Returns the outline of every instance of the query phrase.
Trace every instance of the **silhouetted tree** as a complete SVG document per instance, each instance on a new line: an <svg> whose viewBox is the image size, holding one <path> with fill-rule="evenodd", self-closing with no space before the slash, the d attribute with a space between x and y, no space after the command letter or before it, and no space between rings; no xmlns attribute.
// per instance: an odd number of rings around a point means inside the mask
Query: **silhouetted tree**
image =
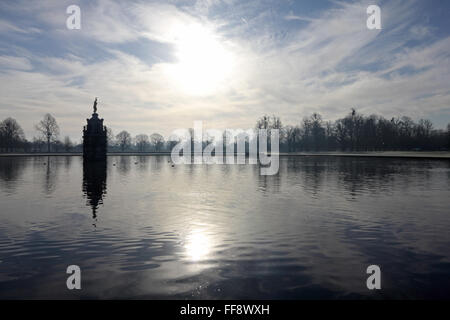
<svg viewBox="0 0 450 320"><path fill-rule="evenodd" d="M116 136L117 143L119 146L122 152L131 146L131 136L127 131L123 130L118 134Z"/></svg>
<svg viewBox="0 0 450 320"><path fill-rule="evenodd" d="M337 149L337 145L336 132L335 128L332 122L330 121L326 121L325 124L325 130L326 144L325 149L328 150L335 150Z"/></svg>
<svg viewBox="0 0 450 320"><path fill-rule="evenodd" d="M317 113L313 113L309 118L304 117L300 130L301 144L301 148L307 151L312 150L317 151L325 149L326 139L325 132L325 128L323 127L323 123L321 115Z"/></svg>
<svg viewBox="0 0 450 320"><path fill-rule="evenodd" d="M290 126L290 125L285 127L284 132L285 130L285 142L287 145L287 151L289 152L293 152L297 151L301 136L300 133L300 128L297 126Z"/></svg>
<svg viewBox="0 0 450 320"><path fill-rule="evenodd" d="M259 119L257 120L256 125L256 129L269 129L270 125L270 120L269 116L265 115L264 115Z"/></svg>
<svg viewBox="0 0 450 320"><path fill-rule="evenodd" d="M108 127L106 128L107 134L107 141L108 147L114 147L115 143L116 143L115 138L113 131L110 127Z"/></svg>
<svg viewBox="0 0 450 320"><path fill-rule="evenodd" d="M322 121L322 117L317 113L313 113L310 120L311 122L311 131L312 141L313 147L315 151L318 151L323 149L325 144L325 129L323 128Z"/></svg>
<svg viewBox="0 0 450 320"><path fill-rule="evenodd" d="M25 142L25 138L24 133L21 127L15 119L10 117L0 122L0 149L5 151L10 152L20 147Z"/></svg>
<svg viewBox="0 0 450 320"><path fill-rule="evenodd" d="M153 133L150 137L151 142L154 147L155 151L157 151L157 152L161 150L164 144L164 137L158 133Z"/></svg>
<svg viewBox="0 0 450 320"><path fill-rule="evenodd" d="M149 145L149 139L148 135L144 134L140 134L135 137L135 139L136 147L138 151L146 151Z"/></svg>
<svg viewBox="0 0 450 320"><path fill-rule="evenodd" d="M171 134L167 139L167 143L166 148L167 146L167 151L171 152L172 150L175 146L176 145L181 142L181 138L179 136Z"/></svg>
<svg viewBox="0 0 450 320"><path fill-rule="evenodd" d="M431 134L433 126L430 120L428 120L420 119L416 127L416 135L421 149L428 149L428 147L430 143Z"/></svg>
<svg viewBox="0 0 450 320"><path fill-rule="evenodd" d="M255 127L257 129L266 129L267 131L267 142L268 150L270 150L271 140L270 138L272 134L272 130L275 129L279 130L279 135L280 141L284 141L284 130L283 125L279 117L275 116L276 115L270 116L264 115L259 119L257 121ZM259 138L258 140L258 151L259 149Z"/></svg>
<svg viewBox="0 0 450 320"><path fill-rule="evenodd" d="M41 134L46 141L47 143L47 152L50 152L50 146L51 142L56 140L59 134L59 127L54 117L48 113L44 116L44 119L39 122L36 126L36 130L41 133Z"/></svg>
<svg viewBox="0 0 450 320"><path fill-rule="evenodd" d="M350 113L346 116L333 122L323 122L320 114L314 113L309 117L304 117L300 126L287 126L282 129L286 137L281 140L283 150L292 152L297 150L312 151L326 150L359 151L392 150L445 150L450 148L450 124L446 131L433 129L432 121L420 119L417 124L410 117L394 117L389 120L377 115L364 116L352 108ZM257 120L256 128L271 129L271 117L264 116Z"/></svg>

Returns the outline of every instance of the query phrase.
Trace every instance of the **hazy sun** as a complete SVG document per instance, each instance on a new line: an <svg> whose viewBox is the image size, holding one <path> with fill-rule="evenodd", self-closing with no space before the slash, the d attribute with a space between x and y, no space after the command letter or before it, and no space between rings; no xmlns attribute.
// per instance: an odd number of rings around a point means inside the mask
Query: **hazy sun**
<svg viewBox="0 0 450 320"><path fill-rule="evenodd" d="M230 79L233 66L233 55L224 45L214 33L205 28L200 25L183 26L178 30L175 42L177 62L171 65L169 72L174 83L183 91L188 94L197 95L206 95L214 93L224 88Z"/></svg>

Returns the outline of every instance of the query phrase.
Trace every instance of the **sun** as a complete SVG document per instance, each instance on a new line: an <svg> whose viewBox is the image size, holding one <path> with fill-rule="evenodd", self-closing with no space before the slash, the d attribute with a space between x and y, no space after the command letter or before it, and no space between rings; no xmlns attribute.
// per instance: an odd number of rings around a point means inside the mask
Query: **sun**
<svg viewBox="0 0 450 320"><path fill-rule="evenodd" d="M233 68L233 55L230 50L226 48L225 44L211 31L200 25L192 25L179 28L175 41L177 63L170 65L169 72L171 79L176 86L185 93L192 95L210 95L222 90L227 87L231 79Z"/></svg>

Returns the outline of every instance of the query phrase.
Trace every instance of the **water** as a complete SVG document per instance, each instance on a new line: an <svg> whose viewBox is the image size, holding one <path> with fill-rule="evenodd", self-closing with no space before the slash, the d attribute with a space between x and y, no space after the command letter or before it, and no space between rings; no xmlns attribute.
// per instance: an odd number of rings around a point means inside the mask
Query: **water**
<svg viewBox="0 0 450 320"><path fill-rule="evenodd" d="M98 165L83 168L82 157L0 157L0 298L166 298L185 299L347 299L450 298L450 162L437 160L313 157L280 157L280 173L275 176L261 176L256 165L213 165L171 166L168 156L141 157L135 156L109 157L107 166ZM382 289L370 291L366 286L366 268L372 264L380 265L382 275ZM81 267L82 289L69 291L66 287L66 268L73 264Z"/></svg>

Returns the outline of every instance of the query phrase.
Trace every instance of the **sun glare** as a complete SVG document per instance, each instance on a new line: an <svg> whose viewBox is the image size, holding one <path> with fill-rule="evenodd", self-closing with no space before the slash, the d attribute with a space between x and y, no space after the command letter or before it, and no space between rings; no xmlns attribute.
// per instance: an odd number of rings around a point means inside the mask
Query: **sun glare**
<svg viewBox="0 0 450 320"><path fill-rule="evenodd" d="M198 25L179 28L176 39L176 51L177 63L170 66L170 75L175 84L185 93L193 95L206 95L215 93L224 88L230 79L233 67L233 55L221 42L219 38L206 28Z"/></svg>

